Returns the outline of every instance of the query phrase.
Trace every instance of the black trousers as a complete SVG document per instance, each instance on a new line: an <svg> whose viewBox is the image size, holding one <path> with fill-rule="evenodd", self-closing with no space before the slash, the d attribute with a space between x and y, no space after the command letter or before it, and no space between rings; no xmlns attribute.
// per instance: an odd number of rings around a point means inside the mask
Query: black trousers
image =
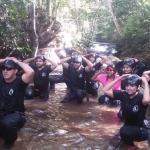
<svg viewBox="0 0 150 150"><path fill-rule="evenodd" d="M101 95L98 100L99 103L102 104L109 104L113 106L117 106L120 105L120 100L116 100L113 98L109 96L105 95Z"/></svg>
<svg viewBox="0 0 150 150"><path fill-rule="evenodd" d="M148 139L148 133L147 129L138 127L136 126L129 126L123 125L125 126L121 127L120 132L121 139L127 144L131 145L129 146L134 146L134 141L141 142L139 141L144 141Z"/></svg>
<svg viewBox="0 0 150 150"><path fill-rule="evenodd" d="M39 97L43 99L48 99L49 97L49 89L41 90L37 91L39 90L37 90L33 87L28 89L27 89L25 93L25 98L28 99L32 99L37 96L41 96Z"/></svg>
<svg viewBox="0 0 150 150"><path fill-rule="evenodd" d="M70 88L70 80L62 75L57 76L49 77L50 84L50 88L51 90L55 90L55 83L66 83L67 87Z"/></svg>
<svg viewBox="0 0 150 150"><path fill-rule="evenodd" d="M97 91L99 87L99 83L97 82L87 82L86 85L86 91L93 96L97 96L98 95L98 91Z"/></svg>
<svg viewBox="0 0 150 150"><path fill-rule="evenodd" d="M17 134L18 130L22 128L24 125L26 121L24 113L20 112L15 112L4 116L1 118L0 119L0 134L4 139L5 142L9 144L10 143L16 142L14 141L16 140L18 136Z"/></svg>
<svg viewBox="0 0 150 150"><path fill-rule="evenodd" d="M83 102L83 100L86 96L86 91L81 89L76 89L76 90L68 92L65 97L63 101L61 102L70 102L71 100L75 100L76 99L78 103L78 104L82 104Z"/></svg>

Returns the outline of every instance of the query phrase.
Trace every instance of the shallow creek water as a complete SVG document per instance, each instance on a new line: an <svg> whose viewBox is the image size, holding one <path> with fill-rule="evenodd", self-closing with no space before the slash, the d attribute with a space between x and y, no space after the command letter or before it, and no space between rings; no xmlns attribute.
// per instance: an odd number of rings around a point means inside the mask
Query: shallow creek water
<svg viewBox="0 0 150 150"><path fill-rule="evenodd" d="M50 96L49 101L45 102L40 101L40 99L25 100L26 112L27 121L24 127L19 131L18 138L13 147L12 150L106 150L110 149L109 144L109 140L118 132L120 127L122 126L123 122L120 122L116 115L120 107L113 108L103 105L99 105L97 101L98 98L92 98L90 95L90 100L88 103L85 98L83 105L78 106L76 100L68 104L64 104L60 103L67 91L65 84L61 84L57 84L55 92L50 91ZM138 142L136 144L140 150L149 150L147 142ZM119 148L121 150L126 150L127 146L124 145Z"/></svg>

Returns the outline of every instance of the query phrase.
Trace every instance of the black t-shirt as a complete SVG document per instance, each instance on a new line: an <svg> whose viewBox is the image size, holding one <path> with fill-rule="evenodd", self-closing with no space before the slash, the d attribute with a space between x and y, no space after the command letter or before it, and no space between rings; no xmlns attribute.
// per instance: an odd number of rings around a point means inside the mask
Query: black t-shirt
<svg viewBox="0 0 150 150"><path fill-rule="evenodd" d="M35 65L30 64L30 66L34 71L34 80L33 78L34 82L34 87L39 90L44 90L48 88L49 86L49 74L52 70L51 71L50 65L46 65L40 70L37 69L39 68Z"/></svg>
<svg viewBox="0 0 150 150"><path fill-rule="evenodd" d="M92 70L89 72L86 73L86 83L88 83L91 82L91 79L92 77L95 73L98 72L98 71L101 68L102 64L100 62L95 64L95 65L93 65ZM92 82L93 82L93 81Z"/></svg>
<svg viewBox="0 0 150 150"><path fill-rule="evenodd" d="M143 96L141 93L139 93L134 97L131 99L130 98L126 91L113 90L114 99L119 99L121 102L121 106L123 114L124 121L125 125L134 126L142 127L143 125L143 120L144 122L147 106L148 105L144 106L142 102Z"/></svg>
<svg viewBox="0 0 150 150"><path fill-rule="evenodd" d="M5 81L2 75L0 75L0 113L7 114L11 113L16 111L23 112L25 111L24 102L24 96L25 90L28 84L24 83L22 80L21 76L17 76L15 80L10 83L5 82Z"/></svg>
<svg viewBox="0 0 150 150"><path fill-rule="evenodd" d="M68 70L68 71L70 74L70 82L71 90L82 89L86 88L85 87L84 85L85 83L85 77L86 73L85 68L80 68L79 72L78 70L77 72L74 67L71 65L69 65Z"/></svg>
<svg viewBox="0 0 150 150"><path fill-rule="evenodd" d="M68 69L67 69L63 67L63 76L67 78L68 80L70 78L69 74ZM72 65L73 64L72 59L71 59L66 62L70 65ZM60 59L62 59L66 58L66 56L65 58L62 54L60 57Z"/></svg>

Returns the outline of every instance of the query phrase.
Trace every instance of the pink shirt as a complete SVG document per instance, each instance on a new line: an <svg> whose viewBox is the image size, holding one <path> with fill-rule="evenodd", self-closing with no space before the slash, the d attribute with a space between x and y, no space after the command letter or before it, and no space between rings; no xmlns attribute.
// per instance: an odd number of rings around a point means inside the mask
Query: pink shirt
<svg viewBox="0 0 150 150"><path fill-rule="evenodd" d="M107 85L110 81L107 80L107 74L102 74L98 76L97 79L100 83L102 83L103 86ZM121 81L117 82L113 87L113 90L120 90L121 85ZM117 79L119 76L120 75L115 75L114 79Z"/></svg>

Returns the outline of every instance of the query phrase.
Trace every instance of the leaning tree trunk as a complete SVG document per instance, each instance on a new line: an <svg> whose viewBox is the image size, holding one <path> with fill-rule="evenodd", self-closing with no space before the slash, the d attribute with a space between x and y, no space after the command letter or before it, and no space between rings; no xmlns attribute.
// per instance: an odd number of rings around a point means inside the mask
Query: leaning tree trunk
<svg viewBox="0 0 150 150"><path fill-rule="evenodd" d="M122 36L122 31L120 26L114 13L112 9L111 3L110 0L107 0L107 4L112 17L117 30L120 35Z"/></svg>
<svg viewBox="0 0 150 150"><path fill-rule="evenodd" d="M32 5L32 38L31 36L32 40L32 55L35 56L37 55L38 49L38 36L36 32L36 23L35 10L35 6L36 0L33 0Z"/></svg>

